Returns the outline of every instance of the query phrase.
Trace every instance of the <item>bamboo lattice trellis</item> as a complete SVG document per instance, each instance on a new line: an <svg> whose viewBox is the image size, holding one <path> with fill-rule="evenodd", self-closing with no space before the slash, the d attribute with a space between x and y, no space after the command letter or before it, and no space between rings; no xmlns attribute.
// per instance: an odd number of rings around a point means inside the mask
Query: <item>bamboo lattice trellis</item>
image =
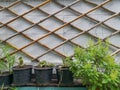
<svg viewBox="0 0 120 90"><path fill-rule="evenodd" d="M114 10L110 10L107 6L108 4L113 2L113 0L100 0L96 1L92 0L34 0L21 0L15 1L17 0L13 0L9 1L0 1L3 3L10 3L5 6L4 4L0 4L0 35L1 43L6 43L13 47L14 49L10 54L12 55L21 52L27 56L31 58L32 61L38 61L41 59L47 59L43 56L50 54L52 58L53 56L63 58L67 56L72 56L73 54L73 50L74 46L79 46L85 48L86 48L85 44L89 38L93 39L94 40L100 39L104 41L108 38L110 38L110 43L111 47L114 49L112 55L118 54L120 51L120 41L116 41L119 43L113 42L117 40L112 37L119 36L117 37L119 40L120 36L119 35L120 29L119 25L120 19L119 20L120 11L116 12ZM115 26L108 23L113 19L118 19L116 20L119 22L114 22ZM115 23L119 23L116 27ZM118 5L120 5L120 3L118 0ZM8 32L8 35L6 35L6 32ZM86 40L86 34L88 38ZM97 15L97 19L96 17L95 15ZM81 7L84 6L84 8ZM50 61L52 61L51 58ZM17 39L20 38L22 39ZM67 48L69 49L64 49Z"/></svg>

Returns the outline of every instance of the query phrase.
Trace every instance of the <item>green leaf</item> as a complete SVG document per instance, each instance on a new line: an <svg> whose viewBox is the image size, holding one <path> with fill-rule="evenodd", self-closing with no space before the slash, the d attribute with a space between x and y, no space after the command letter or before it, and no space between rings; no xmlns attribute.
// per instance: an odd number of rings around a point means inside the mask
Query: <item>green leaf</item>
<svg viewBox="0 0 120 90"><path fill-rule="evenodd" d="M103 79L102 83L104 84L108 83L108 80L107 79Z"/></svg>

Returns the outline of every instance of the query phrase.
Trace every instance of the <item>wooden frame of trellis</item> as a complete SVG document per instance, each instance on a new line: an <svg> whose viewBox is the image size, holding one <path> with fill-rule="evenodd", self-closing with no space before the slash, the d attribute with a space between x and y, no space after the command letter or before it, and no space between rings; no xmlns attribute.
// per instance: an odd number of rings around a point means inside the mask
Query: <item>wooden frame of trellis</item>
<svg viewBox="0 0 120 90"><path fill-rule="evenodd" d="M120 31L115 29L110 26L109 26L104 23L112 18L117 16L120 15L120 13L116 13L107 9L108 8L103 7L103 5L104 5L111 1L112 0L105 0L103 3L99 4L99 5L87 0L83 0L87 3L89 3L93 5L95 7L93 8L87 12L86 13L82 13L72 8L71 7L71 6L76 4L77 3L81 1L82 0L77 0L70 4L66 6L65 6L61 4L55 0L46 0L38 5L34 7L31 5L20 0L19 0L6 7L4 7L0 6L0 11L7 10L11 12L13 14L17 16L17 17L14 18L6 23L4 23L0 22L0 28L4 27L4 26L11 29L13 31L17 33L13 35L4 40L1 40L1 43L6 43L10 45L11 46L16 49L16 50L10 53L12 55L20 51L21 52L28 56L33 60L31 61L37 61L37 59L49 53L50 52L54 51L55 52L59 55L63 57L67 57L66 55L56 50L55 49L59 47L68 42L72 43L74 45L82 47L78 44L72 41L74 39L86 33L90 35L95 38L99 39L98 37L89 33L89 31L93 29L102 24L108 28L115 30L116 31L105 38L101 40L105 41L108 38L113 36L119 33ZM24 49L29 46L33 44L36 43L48 49L45 53L34 58L33 56L23 50ZM77 27L72 24L70 24L77 20L84 17L85 17L92 20L97 23L94 26L89 29L85 31L80 28ZM38 41L43 39L52 34L56 35L58 37L63 40L63 42L53 48L48 48L50 47L42 43L38 42ZM48 33L39 38L35 40L28 36L23 33L24 32L35 26L36 25L44 30L48 32ZM61 30L60 29L65 27L65 26L69 25L74 28L80 31L80 33L79 33L73 37L69 39L67 39L64 37L54 32ZM102 9L106 10L112 14L111 16L103 21L99 21L87 15L90 13L100 8L104 8ZM38 25L51 17L53 17L59 21L63 23L63 25L57 28L52 31L50 31L44 27L40 25ZM57 14L66 9L69 9L78 14L79 16L76 18L68 22L66 22L62 20L55 16ZM21 48L17 48L17 47L13 45L8 42L7 41L12 38L18 35L23 35L23 36L31 41L30 43L26 45ZM15 29L8 25L8 24L13 22L14 21L18 19L18 18L22 18L26 20L28 22L32 24L31 26L19 32ZM36 23L35 23L28 19L24 17L27 14L35 10L39 10L38 11L42 12L47 15L47 17L43 19ZM62 7L62 9L52 14L50 14L46 12L39 8L51 2L52 2L53 2ZM12 7L20 3L22 3L21 2L31 8L30 10L20 15L13 11L8 8ZM115 47L119 49L112 53L112 55L114 55L120 52L120 47L119 47L115 45L110 43L110 45Z"/></svg>

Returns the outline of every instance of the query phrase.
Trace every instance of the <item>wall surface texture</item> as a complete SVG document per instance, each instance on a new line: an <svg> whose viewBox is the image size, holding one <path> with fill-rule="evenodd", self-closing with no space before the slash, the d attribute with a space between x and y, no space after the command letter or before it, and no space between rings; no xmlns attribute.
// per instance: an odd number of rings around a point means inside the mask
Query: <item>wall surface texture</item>
<svg viewBox="0 0 120 90"><path fill-rule="evenodd" d="M34 64L37 62L32 62L31 60L37 61L44 60L58 64L62 62L62 58L73 55L74 47L76 46L80 46L86 49L88 41L89 40L97 41L98 39L99 38L103 40L109 38L110 46L111 44L110 50L112 51L112 55L116 55L116 61L120 61L120 7L120 0L17 0L0 0L0 39L2 42L6 42L8 44L13 47L13 51L11 53L19 55L24 57L25 63L30 64Z"/></svg>

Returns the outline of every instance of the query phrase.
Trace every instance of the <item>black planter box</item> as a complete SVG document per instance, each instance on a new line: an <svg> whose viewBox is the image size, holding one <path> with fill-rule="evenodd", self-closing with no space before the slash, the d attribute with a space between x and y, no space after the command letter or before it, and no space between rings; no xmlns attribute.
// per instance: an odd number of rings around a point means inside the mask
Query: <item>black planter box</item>
<svg viewBox="0 0 120 90"><path fill-rule="evenodd" d="M4 73L0 75L0 88L2 85L6 86L10 86L12 82L13 78L13 75L9 73Z"/></svg>
<svg viewBox="0 0 120 90"><path fill-rule="evenodd" d="M31 65L27 65L25 66L20 68L18 67L13 67L13 84L21 85L25 85L31 82L32 70L32 66Z"/></svg>
<svg viewBox="0 0 120 90"><path fill-rule="evenodd" d="M69 68L57 68L56 71L57 71L57 75L58 83L61 84L67 85L68 84L73 84L73 74L70 70L69 72Z"/></svg>
<svg viewBox="0 0 120 90"><path fill-rule="evenodd" d="M52 77L52 68L50 67L43 68L35 67L34 69L35 73L35 77L37 85L38 84L47 84L51 83Z"/></svg>

